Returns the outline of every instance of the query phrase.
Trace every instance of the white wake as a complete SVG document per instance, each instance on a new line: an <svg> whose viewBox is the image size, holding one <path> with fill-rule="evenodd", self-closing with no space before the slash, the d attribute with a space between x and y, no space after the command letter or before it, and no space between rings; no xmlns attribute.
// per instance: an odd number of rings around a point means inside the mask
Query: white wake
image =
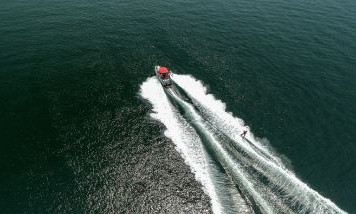
<svg viewBox="0 0 356 214"><path fill-rule="evenodd" d="M242 120L227 112L225 104L207 92L206 87L199 81L190 76L173 74L173 79L176 84L183 89L193 102L194 106L178 97L173 92L172 97L185 111L183 116L170 101L159 82L154 78L150 78L141 85L141 96L149 101L153 107L152 117L166 125L165 135L173 141L177 149L191 169L198 181L202 183L205 191L211 198L213 213L225 213L227 205L222 198L219 181L214 176L214 172L209 163L209 155L205 150L201 139L202 134L212 148L219 161L233 178L236 183L245 195L265 213L345 213L331 201L323 197L296 177L294 173L286 168L280 158L267 147L256 139ZM237 207L236 212L253 212L248 205L237 192L233 192ZM248 132L247 140L242 140L240 133L247 128ZM222 134L228 137L226 141L218 137Z"/></svg>
<svg viewBox="0 0 356 214"><path fill-rule="evenodd" d="M250 131L246 138L250 140L250 144L243 140L239 135L244 129L250 129L244 125L244 121L232 115L232 113L226 111L226 107L224 103L216 99L213 95L209 94L201 81L199 81L188 75L174 75L173 79L189 96L198 107L201 112L208 116L208 120L217 127L221 127L220 131L224 133L234 140L239 149L247 154L249 162L244 162L244 164L248 164L253 170L266 178L272 183L268 186L257 187L260 183L255 179L251 178L255 183L255 187L262 197L269 197L265 200L270 201L269 205L275 207L272 213L282 212L282 209L288 209L288 212L293 211L300 213L308 212L317 213L345 213L331 201L323 197L317 192L309 187L295 176L295 174L286 168L278 157L270 151L264 145L257 141ZM282 194L282 198L272 198L277 196ZM245 161L241 157L241 161Z"/></svg>
<svg viewBox="0 0 356 214"><path fill-rule="evenodd" d="M224 203L225 198L220 198L229 191L232 196L235 200L235 211L243 213L251 213L253 212L242 199L239 195L236 190L231 190L229 186L227 186L225 179L219 175L209 162L209 158L206 157L206 153L204 149L201 141L198 135L190 125L179 113L169 101L161 85L156 78L148 78L141 86L140 95L151 103L153 108L150 116L164 124L166 128L164 134L172 140L175 145L177 150L181 155L194 174L196 179L203 185L204 191L208 194L211 199L212 209L214 213L226 213L229 209L228 205ZM226 186L224 188L220 189L218 184Z"/></svg>

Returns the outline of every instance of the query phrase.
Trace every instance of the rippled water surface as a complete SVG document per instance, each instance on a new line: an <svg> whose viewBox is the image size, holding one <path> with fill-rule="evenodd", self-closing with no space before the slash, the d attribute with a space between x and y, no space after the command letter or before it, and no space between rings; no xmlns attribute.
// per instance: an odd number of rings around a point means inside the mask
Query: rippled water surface
<svg viewBox="0 0 356 214"><path fill-rule="evenodd" d="M330 211L355 213L356 140L356 2L351 0L335 1L228 0L178 1L125 1L1 0L0 5L0 204L3 213L136 213L171 212L201 213L220 212L319 212ZM155 64L166 65L173 70L177 84L191 101L182 100L164 91L152 76ZM244 124L249 130L250 143L237 138Z"/></svg>

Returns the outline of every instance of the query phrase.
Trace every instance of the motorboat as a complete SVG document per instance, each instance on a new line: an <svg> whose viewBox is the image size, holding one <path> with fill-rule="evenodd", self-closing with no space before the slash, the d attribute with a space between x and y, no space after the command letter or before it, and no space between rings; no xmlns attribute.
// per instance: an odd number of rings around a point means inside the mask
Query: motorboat
<svg viewBox="0 0 356 214"><path fill-rule="evenodd" d="M171 74L170 70L166 67L162 66L155 66L155 72L158 79L164 87L170 87L173 83L173 82L170 75L172 75Z"/></svg>

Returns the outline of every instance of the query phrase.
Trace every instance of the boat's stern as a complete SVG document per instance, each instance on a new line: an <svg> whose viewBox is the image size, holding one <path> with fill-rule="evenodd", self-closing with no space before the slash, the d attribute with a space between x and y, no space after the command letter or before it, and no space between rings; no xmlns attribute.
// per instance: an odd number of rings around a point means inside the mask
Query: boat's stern
<svg viewBox="0 0 356 214"><path fill-rule="evenodd" d="M166 87L170 87L173 83L173 82L171 78L166 78L168 79L161 79L161 81L162 85Z"/></svg>

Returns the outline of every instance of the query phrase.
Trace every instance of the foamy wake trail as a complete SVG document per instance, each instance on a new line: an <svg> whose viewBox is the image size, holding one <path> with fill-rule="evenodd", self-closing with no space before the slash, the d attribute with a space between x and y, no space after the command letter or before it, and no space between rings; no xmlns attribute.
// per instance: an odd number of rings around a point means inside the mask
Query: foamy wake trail
<svg viewBox="0 0 356 214"><path fill-rule="evenodd" d="M148 78L141 86L140 95L151 103L153 108L150 116L164 124L166 128L164 134L173 141L177 150L195 175L195 177L203 186L204 191L208 194L211 200L212 209L214 213L254 213L245 202L234 187L234 186L228 183L229 181L215 168L206 152L202 143L194 129L180 114L170 102L161 85L156 78Z"/></svg>
<svg viewBox="0 0 356 214"><path fill-rule="evenodd" d="M235 151L229 153L222 146L227 142L220 142L221 145L217 145L219 155L224 156L223 159L231 169L233 175L236 180L238 185L243 185L242 189L245 189L247 194L255 201L260 208L262 212L269 213L345 213L331 201L324 197L297 178L294 173L286 168L281 160L266 146L255 138L248 127L244 126L244 122L240 119L227 112L225 104L208 93L202 82L198 81L191 76L174 74L173 79L175 83L185 91L199 111L191 114L198 114L197 119L201 116L210 124L232 140L234 144ZM246 137L250 142L241 139L240 134L245 129L249 130ZM200 127L207 130L206 135L210 136L208 127ZM185 102L188 109L192 108L191 111L196 111ZM204 126L204 121L198 126ZM211 139L216 143L217 139ZM214 133L214 130L209 131Z"/></svg>

